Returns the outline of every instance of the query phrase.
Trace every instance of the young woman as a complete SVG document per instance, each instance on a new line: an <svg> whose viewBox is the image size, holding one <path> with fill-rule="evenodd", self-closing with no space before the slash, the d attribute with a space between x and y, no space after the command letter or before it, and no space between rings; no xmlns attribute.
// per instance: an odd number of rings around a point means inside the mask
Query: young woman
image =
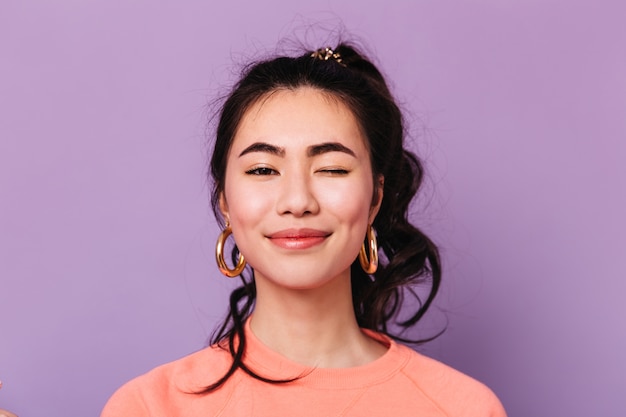
<svg viewBox="0 0 626 417"><path fill-rule="evenodd" d="M296 57L279 57L249 66L226 100L220 116L211 164L214 187L212 198L214 210L224 229L217 242L216 257L221 272L230 277L241 276L244 284L231 294L229 316L217 333L212 346L134 379L116 392L105 407L101 417L128 416L190 417L209 416L505 416L504 410L495 395L482 384L397 342L406 340L393 334L391 329L412 327L422 316L436 295L441 276L438 252L432 241L408 221L408 207L420 184L423 170L417 158L403 147L403 118L378 69L354 48L343 43L334 49L325 48ZM432 291L420 306L402 306L404 288L429 281ZM231 234L236 245L230 255L225 255L225 243ZM406 320L396 323L400 307ZM407 315L407 307L416 309Z"/></svg>

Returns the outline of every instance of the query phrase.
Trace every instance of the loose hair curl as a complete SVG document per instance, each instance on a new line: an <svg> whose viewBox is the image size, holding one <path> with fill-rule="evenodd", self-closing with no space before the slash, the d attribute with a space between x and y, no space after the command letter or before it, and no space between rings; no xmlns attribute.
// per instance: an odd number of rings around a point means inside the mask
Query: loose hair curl
<svg viewBox="0 0 626 417"><path fill-rule="evenodd" d="M407 343L418 343L426 341L405 338L400 335L420 320L431 305L440 285L441 277L441 264L437 247L429 237L409 222L408 215L409 205L422 183L423 168L418 158L403 146L405 132L402 114L379 70L353 46L342 42L334 51L342 58L325 60L313 58L311 51L297 57L283 56L251 64L244 69L241 78L225 101L220 114L210 166L210 174L213 179L212 206L219 223L224 224L219 207L220 194L224 191L227 158L238 127L246 111L259 100L277 90L294 90L304 87L311 87L338 99L353 112L367 140L374 179L384 177L383 198L379 212L373 224L377 232L379 250L383 250L378 269L371 278L364 272L357 259L351 266L351 277L353 306L359 326L383 333L396 340ZM242 285L231 293L228 316L214 334L211 342L228 349L233 357L232 365L225 375L202 392L209 392L219 388L239 369L257 379L268 382L288 382L289 380L272 380L257 374L246 366L243 359L246 343L244 325L253 308L256 297L254 278L241 275ZM416 309L408 313L403 308L405 290L414 295L418 301ZM416 295L415 286L430 283L428 295L422 300ZM236 246L231 253L234 262L238 255ZM404 319L398 318L401 311Z"/></svg>

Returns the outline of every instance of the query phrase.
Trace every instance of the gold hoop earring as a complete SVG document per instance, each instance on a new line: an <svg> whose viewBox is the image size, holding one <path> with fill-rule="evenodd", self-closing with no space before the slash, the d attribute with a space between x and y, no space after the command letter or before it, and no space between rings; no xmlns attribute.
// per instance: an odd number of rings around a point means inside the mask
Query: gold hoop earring
<svg viewBox="0 0 626 417"><path fill-rule="evenodd" d="M244 257L240 252L239 255L237 264L234 269L229 269L229 268L224 259L224 247L226 240L232 233L232 229L227 222L226 228L222 231L217 240L216 247L216 259L218 267L221 273L230 278L236 277L241 274L247 264Z"/></svg>
<svg viewBox="0 0 626 417"><path fill-rule="evenodd" d="M365 244L364 242L362 245L359 254L359 260L362 267L364 271L368 274L373 274L376 272L378 265L378 249L376 237L374 228L370 224L368 226L366 237L368 242L369 250L369 262Z"/></svg>

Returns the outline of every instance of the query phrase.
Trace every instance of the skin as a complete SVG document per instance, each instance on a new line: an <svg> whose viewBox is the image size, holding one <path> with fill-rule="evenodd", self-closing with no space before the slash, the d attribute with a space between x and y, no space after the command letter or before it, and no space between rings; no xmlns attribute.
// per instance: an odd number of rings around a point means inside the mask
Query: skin
<svg viewBox="0 0 626 417"><path fill-rule="evenodd" d="M16 417L18 416L9 411L4 409L0 409L0 417ZM0 390L2 387L2 383L0 380Z"/></svg>
<svg viewBox="0 0 626 417"><path fill-rule="evenodd" d="M252 332L270 348L298 363L325 368L358 366L374 360L384 354L387 349L360 331L352 307L350 279L350 266L357 256L365 237L368 224L372 223L378 211L382 197L383 177L374 182L367 143L353 114L343 103L328 94L312 88L301 88L294 90L277 90L253 105L242 118L228 156L224 191L220 200L220 208L226 220L230 223L237 246L254 270L257 289L257 300L250 324Z"/></svg>

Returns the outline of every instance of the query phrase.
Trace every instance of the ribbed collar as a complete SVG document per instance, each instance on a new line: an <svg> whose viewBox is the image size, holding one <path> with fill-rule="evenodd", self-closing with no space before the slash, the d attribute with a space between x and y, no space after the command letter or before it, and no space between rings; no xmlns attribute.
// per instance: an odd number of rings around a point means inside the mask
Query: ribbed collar
<svg viewBox="0 0 626 417"><path fill-rule="evenodd" d="M410 357L410 350L398 344L387 336L365 329L361 329L364 333L388 347L387 352L379 358L365 365L348 368L318 368L306 366L292 361L272 350L261 342L253 333L250 328L250 319L245 323L246 345L246 352L244 356L244 361L249 367L262 376L273 379L289 379L302 377L291 383L318 389L349 389L362 388L384 382L396 374L406 363Z"/></svg>

